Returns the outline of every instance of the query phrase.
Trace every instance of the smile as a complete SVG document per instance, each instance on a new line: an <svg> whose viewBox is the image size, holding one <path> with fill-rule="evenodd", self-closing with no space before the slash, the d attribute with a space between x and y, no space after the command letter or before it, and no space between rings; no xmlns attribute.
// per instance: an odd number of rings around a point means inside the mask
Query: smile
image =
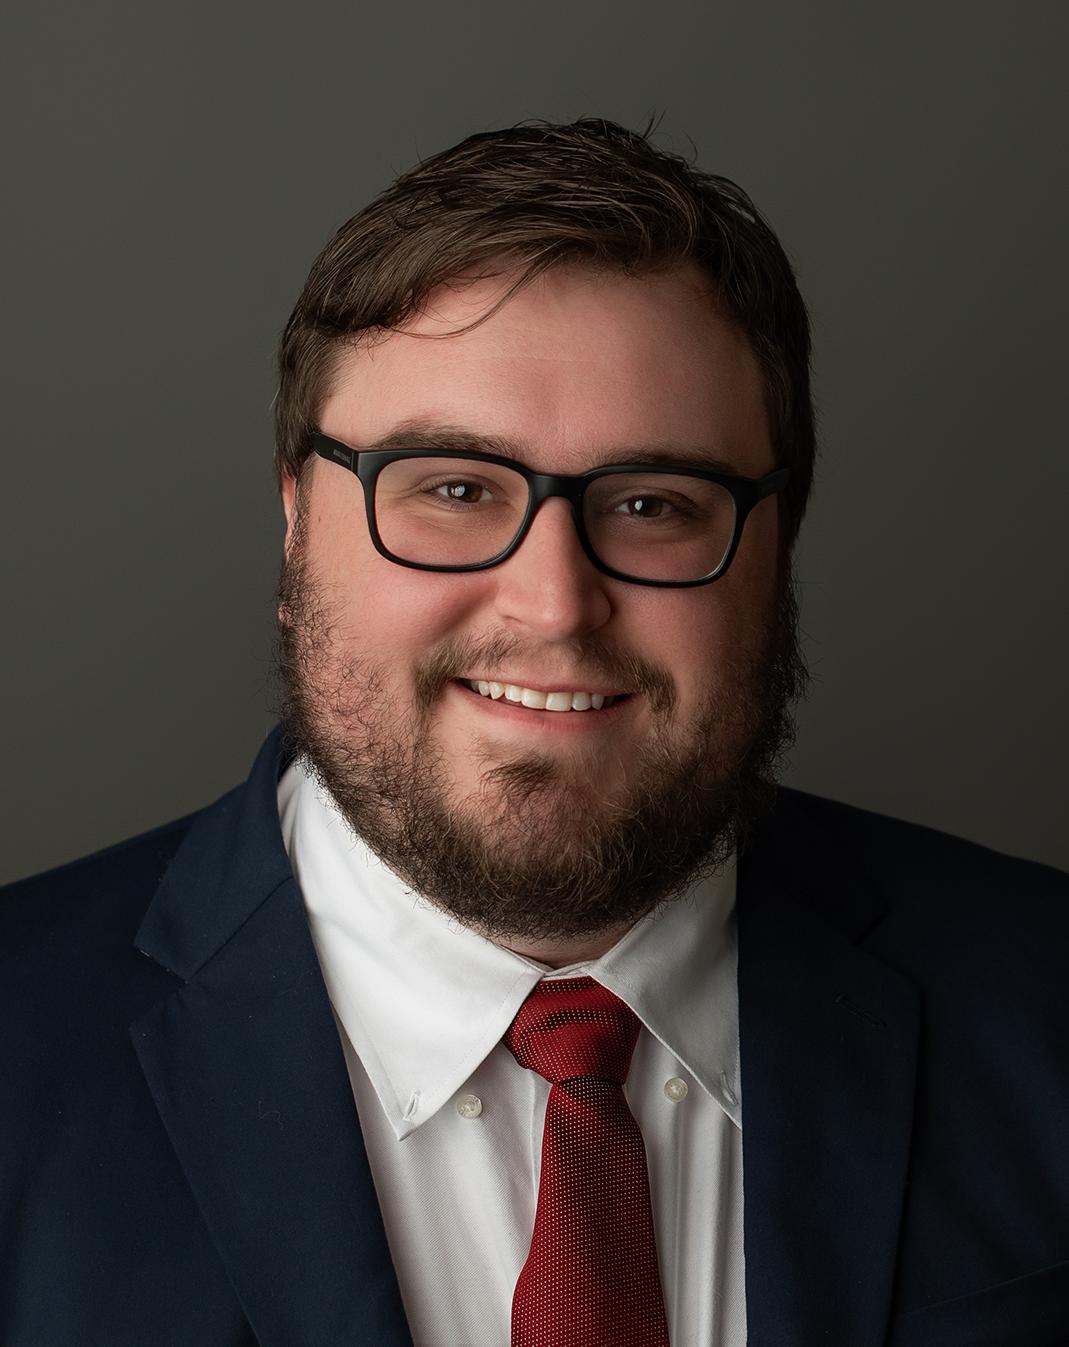
<svg viewBox="0 0 1069 1347"><path fill-rule="evenodd" d="M518 688L513 685L502 685L502 694L497 698L480 690L478 681L455 679L450 685L467 705L479 708L477 712L504 725L508 722L546 732L588 732L614 725L639 700L629 694L601 698L600 694L574 693L570 692L544 693ZM546 702L543 706L527 705L520 695L525 691ZM594 696L603 702L599 708L594 706ZM568 697L569 707L562 706L563 697ZM590 703L584 710L584 699ZM559 699L550 704L550 698Z"/></svg>
<svg viewBox="0 0 1069 1347"><path fill-rule="evenodd" d="M597 693L564 690L546 691L492 681L474 680L461 680L466 686L483 697L495 701L502 700L534 710L556 712L601 710L622 699L618 696L607 696Z"/></svg>

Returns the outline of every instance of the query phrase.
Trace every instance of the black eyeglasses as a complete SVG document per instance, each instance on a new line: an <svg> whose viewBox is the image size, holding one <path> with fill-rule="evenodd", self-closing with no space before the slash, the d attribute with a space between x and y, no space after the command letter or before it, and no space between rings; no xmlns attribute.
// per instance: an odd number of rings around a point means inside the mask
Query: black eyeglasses
<svg viewBox="0 0 1069 1347"><path fill-rule="evenodd" d="M630 583L662 587L687 587L708 584L723 576L736 552L746 518L759 501L784 489L791 472L785 467L756 479L689 466L642 464L604 465L578 475L537 473L513 459L482 452L427 448L356 449L314 430L311 443L318 456L351 470L362 483L369 534L380 555L399 565L433 572L466 572L486 569L505 562L521 545L542 502L556 495L569 501L582 548L599 572Z"/></svg>

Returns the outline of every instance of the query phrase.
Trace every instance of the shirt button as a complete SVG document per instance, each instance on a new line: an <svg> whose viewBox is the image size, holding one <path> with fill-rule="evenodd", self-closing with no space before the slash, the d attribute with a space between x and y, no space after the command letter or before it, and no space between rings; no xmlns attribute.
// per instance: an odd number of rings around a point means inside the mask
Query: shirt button
<svg viewBox="0 0 1069 1347"><path fill-rule="evenodd" d="M664 1086L664 1093L667 1098L673 1102L678 1102L685 1098L689 1088L686 1082L682 1078L674 1077L668 1080Z"/></svg>
<svg viewBox="0 0 1069 1347"><path fill-rule="evenodd" d="M458 1099L456 1105L457 1112L462 1117L471 1119L480 1116L483 1107L481 1099L475 1094L465 1094Z"/></svg>

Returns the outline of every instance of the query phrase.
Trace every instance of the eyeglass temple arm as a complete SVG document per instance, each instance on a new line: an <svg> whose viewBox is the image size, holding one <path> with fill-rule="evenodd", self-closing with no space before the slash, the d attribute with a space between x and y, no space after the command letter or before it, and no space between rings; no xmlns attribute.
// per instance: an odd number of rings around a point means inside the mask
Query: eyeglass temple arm
<svg viewBox="0 0 1069 1347"><path fill-rule="evenodd" d="M781 490L787 483L791 475L791 469L786 467L773 472L762 479L756 489L754 497L754 504L768 496Z"/></svg>

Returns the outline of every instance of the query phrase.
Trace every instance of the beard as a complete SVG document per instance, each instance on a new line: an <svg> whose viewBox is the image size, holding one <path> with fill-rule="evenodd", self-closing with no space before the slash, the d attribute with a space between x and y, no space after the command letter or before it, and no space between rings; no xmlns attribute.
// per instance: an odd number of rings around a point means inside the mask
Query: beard
<svg viewBox="0 0 1069 1347"><path fill-rule="evenodd" d="M672 679L647 663L572 642L578 668L599 674L598 681L647 696L652 729L628 759L623 793L611 799L592 788L607 750L600 734L575 753L496 746L488 753L469 740L481 782L470 802L452 800L449 756L434 737L433 710L450 680L473 668L522 667L514 641L443 645L415 670L415 704L408 715L388 688L392 666L365 661L336 639L339 623L308 559L307 528L299 493L294 535L277 584L276 709L285 749L303 756L303 769L330 795L348 829L417 894L464 925L497 942L566 942L628 927L648 912L681 896L742 849L775 801L776 768L796 737L792 708L810 680L798 640L798 611L789 555L780 564L774 602L750 657L721 664L717 690L671 734L675 697Z"/></svg>

